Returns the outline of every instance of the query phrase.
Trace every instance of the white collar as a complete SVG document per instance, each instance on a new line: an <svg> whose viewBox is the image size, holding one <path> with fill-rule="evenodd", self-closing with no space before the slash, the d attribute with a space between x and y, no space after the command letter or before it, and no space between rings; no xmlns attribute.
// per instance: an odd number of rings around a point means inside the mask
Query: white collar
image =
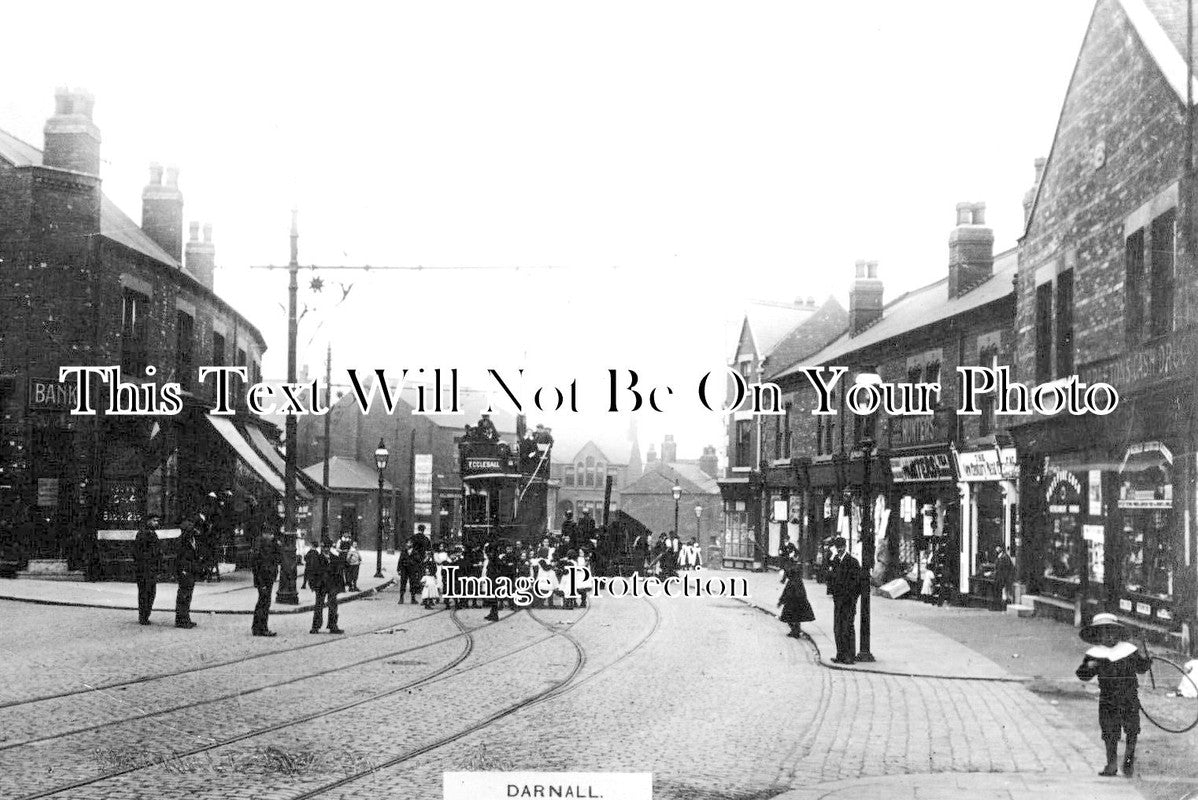
<svg viewBox="0 0 1198 800"><path fill-rule="evenodd" d="M1112 647L1108 647L1100 645L1096 645L1087 650L1086 654L1088 657L1104 659L1114 662L1130 656L1137 651L1137 647L1129 642L1120 642Z"/></svg>

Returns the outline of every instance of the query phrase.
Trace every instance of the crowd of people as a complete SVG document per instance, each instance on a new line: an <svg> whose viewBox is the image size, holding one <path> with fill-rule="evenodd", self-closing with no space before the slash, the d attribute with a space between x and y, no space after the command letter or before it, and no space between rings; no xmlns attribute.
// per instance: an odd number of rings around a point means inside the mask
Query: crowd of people
<svg viewBox="0 0 1198 800"><path fill-rule="evenodd" d="M634 562L638 563L646 575L654 575L660 578L676 576L679 571L702 569L702 555L701 548L694 538L684 543L675 531L659 533L655 542L651 532L646 532L637 537L632 546Z"/></svg>

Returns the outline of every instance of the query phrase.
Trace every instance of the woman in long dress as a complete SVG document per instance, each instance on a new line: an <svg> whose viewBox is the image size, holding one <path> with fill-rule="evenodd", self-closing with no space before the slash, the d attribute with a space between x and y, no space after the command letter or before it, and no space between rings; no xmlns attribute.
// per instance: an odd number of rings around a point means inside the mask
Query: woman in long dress
<svg viewBox="0 0 1198 800"><path fill-rule="evenodd" d="M782 610L780 617L781 621L790 626L789 637L800 638L803 634L800 623L815 621L815 615L807 597L801 574L801 568L797 563L788 567L784 573L783 578L785 585L778 603Z"/></svg>

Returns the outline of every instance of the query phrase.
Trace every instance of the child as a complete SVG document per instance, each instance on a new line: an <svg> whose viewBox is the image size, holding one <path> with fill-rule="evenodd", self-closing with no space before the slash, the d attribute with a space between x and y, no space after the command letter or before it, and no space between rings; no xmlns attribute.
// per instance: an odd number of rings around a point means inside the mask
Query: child
<svg viewBox="0 0 1198 800"><path fill-rule="evenodd" d="M354 541L347 553L346 559L348 591L360 591L357 584L362 560L358 546L356 541Z"/></svg>
<svg viewBox="0 0 1198 800"><path fill-rule="evenodd" d="M1117 775L1118 745L1121 731L1127 735L1123 771L1126 777L1133 776L1136 740L1140 729L1137 673L1145 673L1151 665L1150 658L1129 642L1123 640L1125 629L1113 614L1101 613L1094 616L1092 624L1080 630L1080 638L1092 645L1075 674L1085 682L1097 675L1100 689L1099 723L1106 750L1106 767L1098 774L1108 777Z"/></svg>
<svg viewBox="0 0 1198 800"><path fill-rule="evenodd" d="M421 579L422 591L421 599L423 607L427 609L433 608L440 597L439 582L437 575L437 567L431 564L427 567L425 576Z"/></svg>

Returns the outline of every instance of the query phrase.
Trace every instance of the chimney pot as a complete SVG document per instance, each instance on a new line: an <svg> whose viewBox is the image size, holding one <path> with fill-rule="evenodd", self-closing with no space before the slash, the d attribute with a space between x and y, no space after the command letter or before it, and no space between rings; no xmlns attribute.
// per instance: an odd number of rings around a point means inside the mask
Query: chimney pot
<svg viewBox="0 0 1198 800"><path fill-rule="evenodd" d="M956 224L959 225L971 224L973 220L972 215L972 204L967 202L956 203L956 209L957 219Z"/></svg>
<svg viewBox="0 0 1198 800"><path fill-rule="evenodd" d="M168 166L165 171L165 185L172 187L177 187L179 169L175 166Z"/></svg>
<svg viewBox="0 0 1198 800"><path fill-rule="evenodd" d="M72 113L72 108L71 91L69 87L61 86L55 90L55 115L58 116L68 115Z"/></svg>
<svg viewBox="0 0 1198 800"><path fill-rule="evenodd" d="M213 227L211 223L205 223L203 226L203 238L204 242L208 243L212 243L212 227Z"/></svg>
<svg viewBox="0 0 1198 800"><path fill-rule="evenodd" d="M55 92L55 114L46 120L44 131L43 164L48 167L69 170L98 176L100 167L100 132L91 119L94 97L83 90L60 87Z"/></svg>
<svg viewBox="0 0 1198 800"><path fill-rule="evenodd" d="M972 223L976 225L985 225L985 210L986 206L984 202L981 202L972 204Z"/></svg>
<svg viewBox="0 0 1198 800"><path fill-rule="evenodd" d="M195 221L189 222L189 233L190 231L189 240L191 242L197 242L199 238L200 223Z"/></svg>
<svg viewBox="0 0 1198 800"><path fill-rule="evenodd" d="M162 185L163 168L161 165L155 162L150 164L150 174L149 185Z"/></svg>
<svg viewBox="0 0 1198 800"><path fill-rule="evenodd" d="M807 296L806 302L809 307L815 307L816 303L815 302L815 298L812 296Z"/></svg>
<svg viewBox="0 0 1198 800"><path fill-rule="evenodd" d="M861 279L866 278L866 272L867 262L863 260L857 260L855 266L856 278Z"/></svg>

